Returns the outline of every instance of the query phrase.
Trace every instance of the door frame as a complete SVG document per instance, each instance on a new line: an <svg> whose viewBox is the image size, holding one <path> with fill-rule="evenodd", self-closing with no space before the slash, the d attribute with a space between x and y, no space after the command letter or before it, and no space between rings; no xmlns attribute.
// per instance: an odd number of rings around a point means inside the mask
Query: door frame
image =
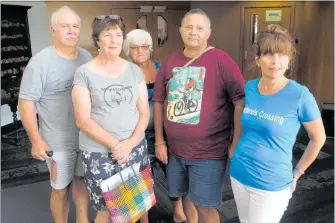
<svg viewBox="0 0 335 223"><path fill-rule="evenodd" d="M292 36L294 39L295 35L295 31L294 27L295 23L295 11L296 3L294 2L250 2L248 3L243 3L240 8L241 15L240 24L240 42L239 59L239 63L241 67L241 70L243 70L243 59L244 51L243 53L244 45L244 23L245 19L244 17L245 9L248 8L270 8L287 7L291 7L291 19L290 30L292 30Z"/></svg>

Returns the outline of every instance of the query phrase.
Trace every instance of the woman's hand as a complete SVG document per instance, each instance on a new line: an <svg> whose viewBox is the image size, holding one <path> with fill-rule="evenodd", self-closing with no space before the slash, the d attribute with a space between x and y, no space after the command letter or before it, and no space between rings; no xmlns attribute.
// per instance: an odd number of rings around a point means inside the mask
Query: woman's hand
<svg viewBox="0 0 335 223"><path fill-rule="evenodd" d="M230 147L228 150L228 154L229 160L231 160L233 156L235 149L235 147Z"/></svg>
<svg viewBox="0 0 335 223"><path fill-rule="evenodd" d="M294 192L296 188L296 184L297 182L296 178L293 178L293 182L290 188L291 193L293 193Z"/></svg>
<svg viewBox="0 0 335 223"><path fill-rule="evenodd" d="M131 138L128 139L124 140L119 142L112 150L112 153L114 157L118 162L120 165L129 161L129 156L136 144Z"/></svg>

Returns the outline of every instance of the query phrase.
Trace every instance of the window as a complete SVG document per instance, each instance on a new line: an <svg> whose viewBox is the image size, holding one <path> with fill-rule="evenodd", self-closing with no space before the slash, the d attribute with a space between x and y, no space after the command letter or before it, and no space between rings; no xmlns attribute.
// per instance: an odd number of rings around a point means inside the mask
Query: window
<svg viewBox="0 0 335 223"><path fill-rule="evenodd" d="M158 36L158 46L161 47L162 47L168 38L167 22L163 16L159 15L157 17Z"/></svg>
<svg viewBox="0 0 335 223"><path fill-rule="evenodd" d="M143 15L138 19L136 27L138 29L142 29L147 30L147 16L145 15Z"/></svg>
<svg viewBox="0 0 335 223"><path fill-rule="evenodd" d="M251 16L251 36L250 34L251 38L250 42L251 44L249 45L253 45L255 42L257 38L258 30L258 23L259 15L254 15L256 14L252 15Z"/></svg>

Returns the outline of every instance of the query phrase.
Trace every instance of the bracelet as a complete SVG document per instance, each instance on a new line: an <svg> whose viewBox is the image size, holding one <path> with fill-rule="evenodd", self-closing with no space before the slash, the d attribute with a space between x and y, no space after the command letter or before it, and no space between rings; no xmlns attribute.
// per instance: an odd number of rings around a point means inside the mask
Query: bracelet
<svg viewBox="0 0 335 223"><path fill-rule="evenodd" d="M166 141L162 141L164 142L156 143L155 142L155 147L157 147L157 146L166 144Z"/></svg>
<svg viewBox="0 0 335 223"><path fill-rule="evenodd" d="M306 172L301 171L297 166L296 168L295 166L294 171L298 172L302 175Z"/></svg>

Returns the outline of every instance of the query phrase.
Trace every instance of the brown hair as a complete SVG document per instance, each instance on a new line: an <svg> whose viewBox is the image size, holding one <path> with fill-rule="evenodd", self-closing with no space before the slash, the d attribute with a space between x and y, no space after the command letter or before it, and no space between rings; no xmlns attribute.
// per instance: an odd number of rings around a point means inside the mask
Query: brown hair
<svg viewBox="0 0 335 223"><path fill-rule="evenodd" d="M267 25L266 29L260 33L255 44L255 51L256 56L260 57L262 55L273 54L278 53L283 54L288 56L290 60L290 69L292 70L293 65L295 60L296 52L295 44L292 37L286 29L279 25L275 24L269 24L271 25Z"/></svg>
<svg viewBox="0 0 335 223"><path fill-rule="evenodd" d="M112 27L115 28L119 27L121 30L123 35L123 39L125 39L126 36L125 31L125 26L123 22L121 17L117 15L104 15L100 16L96 16L92 24L92 35L93 43L97 50L99 47L97 43L99 40L99 36L101 32L107 29Z"/></svg>

